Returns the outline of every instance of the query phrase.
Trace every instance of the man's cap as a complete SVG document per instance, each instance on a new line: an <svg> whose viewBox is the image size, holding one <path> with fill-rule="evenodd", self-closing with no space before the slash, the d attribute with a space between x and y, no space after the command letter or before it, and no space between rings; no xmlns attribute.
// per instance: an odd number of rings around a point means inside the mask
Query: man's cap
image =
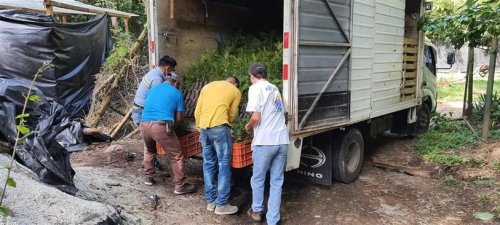
<svg viewBox="0 0 500 225"><path fill-rule="evenodd" d="M166 77L172 79L177 82L181 82L182 80L182 76L178 75L174 72L171 72L167 74Z"/></svg>
<svg viewBox="0 0 500 225"><path fill-rule="evenodd" d="M267 70L263 64L261 63L254 63L250 65L248 72L253 75L259 74L263 75L267 75Z"/></svg>

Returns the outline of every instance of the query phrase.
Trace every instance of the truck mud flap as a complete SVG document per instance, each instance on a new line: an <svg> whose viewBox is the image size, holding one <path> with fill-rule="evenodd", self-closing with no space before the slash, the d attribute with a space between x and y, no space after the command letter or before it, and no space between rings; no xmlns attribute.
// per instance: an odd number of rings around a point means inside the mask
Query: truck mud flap
<svg viewBox="0 0 500 225"><path fill-rule="evenodd" d="M332 136L331 132L327 132L320 134L304 139L301 158L300 167L296 171L297 174L312 183L323 185L332 185Z"/></svg>

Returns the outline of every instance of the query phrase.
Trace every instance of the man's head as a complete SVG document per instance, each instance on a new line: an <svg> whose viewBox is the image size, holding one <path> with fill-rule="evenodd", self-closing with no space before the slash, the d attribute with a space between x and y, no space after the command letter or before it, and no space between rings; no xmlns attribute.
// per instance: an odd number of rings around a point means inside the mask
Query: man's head
<svg viewBox="0 0 500 225"><path fill-rule="evenodd" d="M160 59L158 64L160 69L164 75L166 75L171 72L175 71L175 66L176 68L177 63L175 59L167 55L166 55Z"/></svg>
<svg viewBox="0 0 500 225"><path fill-rule="evenodd" d="M251 82L254 83L262 79L267 79L268 73L267 75L267 71L265 67L262 63L254 63L249 66L248 73L249 73Z"/></svg>
<svg viewBox="0 0 500 225"><path fill-rule="evenodd" d="M235 86L237 87L235 88L239 88L240 83L239 82L238 78L234 76L230 76L226 78L226 81L234 85Z"/></svg>
<svg viewBox="0 0 500 225"><path fill-rule="evenodd" d="M178 88L179 88L180 84L182 80L181 76L176 74L175 72L169 72L165 77L165 81Z"/></svg>

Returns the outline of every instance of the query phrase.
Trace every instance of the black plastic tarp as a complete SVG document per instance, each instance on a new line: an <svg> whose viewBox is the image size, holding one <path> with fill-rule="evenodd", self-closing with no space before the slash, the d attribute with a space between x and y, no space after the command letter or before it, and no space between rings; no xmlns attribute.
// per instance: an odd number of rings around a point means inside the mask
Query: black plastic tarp
<svg viewBox="0 0 500 225"><path fill-rule="evenodd" d="M98 73L111 47L111 39L107 16L99 15L87 22L62 24L55 21L53 17L41 14L16 12L12 11L0 11L0 132L10 142L14 142L16 134L16 115L20 114L30 83L36 73L43 63L51 63L54 67L43 72L42 76L36 80L33 91L42 101L28 104L28 125L32 132L26 139L26 143L18 149L18 157L21 162L35 172L41 181L56 186L68 192L74 190L73 178L74 172L70 165L67 146L82 144L82 125L75 120L83 115L88 107L94 85L94 74Z"/></svg>

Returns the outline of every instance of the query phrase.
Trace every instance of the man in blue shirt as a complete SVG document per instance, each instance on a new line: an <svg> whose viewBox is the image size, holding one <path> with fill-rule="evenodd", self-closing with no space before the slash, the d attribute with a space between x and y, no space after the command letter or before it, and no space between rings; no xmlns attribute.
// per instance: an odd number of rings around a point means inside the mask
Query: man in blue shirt
<svg viewBox="0 0 500 225"><path fill-rule="evenodd" d="M181 194L191 193L196 191L196 186L192 184L187 184L184 168L183 154L180 145L179 141L174 132L174 123L178 123L182 118L182 113L184 109L182 93L177 89L179 77L174 74L168 74L165 78L165 82L154 87L147 93L144 106L144 110L141 117L141 122L140 126L142 135L146 148L144 151L144 173L146 185L153 185L154 181L153 176L154 172L153 160L156 154L156 142L164 149L168 151L168 156L171 162L173 177L173 181L175 185L174 194L180 195Z"/></svg>
<svg viewBox="0 0 500 225"><path fill-rule="evenodd" d="M164 82L166 75L170 73L174 73L175 67L177 63L175 59L167 55L166 55L160 59L158 67L151 70L143 77L140 83L136 92L132 108L132 113L131 117L134 123L139 126L141 117L144 107L144 102L147 94L151 88ZM155 157L154 160L155 170L161 170L161 166L158 160Z"/></svg>

